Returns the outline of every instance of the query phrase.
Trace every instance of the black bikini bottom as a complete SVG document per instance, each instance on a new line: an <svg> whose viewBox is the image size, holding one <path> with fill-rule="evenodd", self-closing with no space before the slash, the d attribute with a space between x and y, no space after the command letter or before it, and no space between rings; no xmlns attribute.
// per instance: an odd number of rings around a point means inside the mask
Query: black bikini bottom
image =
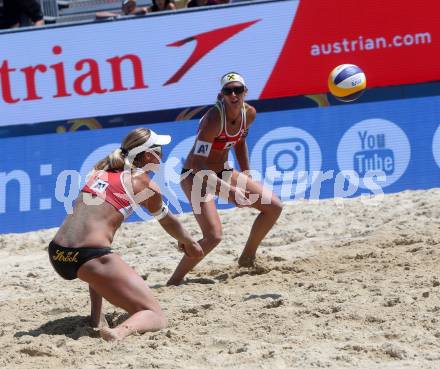
<svg viewBox="0 0 440 369"><path fill-rule="evenodd" d="M222 171L216 173L217 177L221 179L222 179L224 173L232 173L233 171L233 169L231 168L227 169L223 169ZM182 175L188 172L192 171L192 169L184 168L182 168L181 172L181 176Z"/></svg>
<svg viewBox="0 0 440 369"><path fill-rule="evenodd" d="M112 248L106 247L93 247L95 248L87 247L73 248L61 246L51 241L48 249L50 262L57 273L65 279L70 280L76 279L78 269L86 262L90 260L113 252Z"/></svg>

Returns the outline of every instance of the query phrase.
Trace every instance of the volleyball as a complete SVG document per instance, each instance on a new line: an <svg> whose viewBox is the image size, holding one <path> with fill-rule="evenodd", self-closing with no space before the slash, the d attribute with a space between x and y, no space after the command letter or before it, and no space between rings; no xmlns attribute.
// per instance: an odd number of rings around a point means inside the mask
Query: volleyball
<svg viewBox="0 0 440 369"><path fill-rule="evenodd" d="M331 94L337 99L344 102L350 102L355 100L361 96L365 90L366 86L366 77L363 71L357 66L353 64L343 64L334 68L329 75L328 80L328 87Z"/></svg>

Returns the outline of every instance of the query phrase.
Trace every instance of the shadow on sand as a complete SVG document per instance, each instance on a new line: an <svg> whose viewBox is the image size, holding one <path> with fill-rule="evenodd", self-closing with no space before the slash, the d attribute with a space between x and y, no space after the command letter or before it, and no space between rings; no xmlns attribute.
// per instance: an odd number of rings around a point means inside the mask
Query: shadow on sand
<svg viewBox="0 0 440 369"><path fill-rule="evenodd" d="M98 331L90 326L90 322L88 317L80 316L71 316L49 321L38 328L27 331L20 331L15 333L14 337L20 337L28 335L35 337L45 334L54 336L55 335L62 335L76 340L84 336L88 336L94 338L100 337Z"/></svg>

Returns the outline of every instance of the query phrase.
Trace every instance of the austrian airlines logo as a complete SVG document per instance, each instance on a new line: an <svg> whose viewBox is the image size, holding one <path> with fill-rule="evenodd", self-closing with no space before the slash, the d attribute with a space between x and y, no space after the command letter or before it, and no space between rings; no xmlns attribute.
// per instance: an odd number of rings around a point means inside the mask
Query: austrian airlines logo
<svg viewBox="0 0 440 369"><path fill-rule="evenodd" d="M183 65L164 85L166 85L178 82L189 69L193 67L196 63L208 53L228 39L259 21L260 19L243 23L217 29L186 38L166 45L172 47L179 47L191 41L196 41L196 47L191 55Z"/></svg>
<svg viewBox="0 0 440 369"><path fill-rule="evenodd" d="M15 104L21 101L43 100L49 97L54 99L70 97L74 95L79 96L101 95L130 90L136 90L150 88L144 80L143 61L139 55L132 53L123 55L118 55L106 58L104 63L93 58L85 58L71 63L61 59L50 65L40 64L25 66L11 66L6 58L0 65L0 86L1 92L0 103ZM196 45L194 50L187 60L163 86L178 82L196 63L211 51L224 42L238 33L258 22L260 19L255 20L220 28L186 38L166 45L170 47L179 47L189 42L195 41ZM63 47L55 44L52 48L52 53L55 58L63 58ZM16 86L24 84L12 82L21 79L26 86L24 90ZM41 95L41 91L50 91L48 96ZM130 73L131 66L132 79L125 74ZM104 73L110 73L110 76L105 76Z"/></svg>

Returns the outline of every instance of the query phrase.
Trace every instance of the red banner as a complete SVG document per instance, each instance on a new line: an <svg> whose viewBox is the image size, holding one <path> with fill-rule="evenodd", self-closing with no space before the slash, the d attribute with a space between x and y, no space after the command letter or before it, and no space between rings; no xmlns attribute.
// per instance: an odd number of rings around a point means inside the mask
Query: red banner
<svg viewBox="0 0 440 369"><path fill-rule="evenodd" d="M366 74L368 87L374 87L417 83L440 80L440 2L436 0L413 1L409 0L373 0L365 1L343 0L302 0L298 9L284 47L261 94L261 98L272 98L297 95L322 93L327 91L327 74L337 65L345 63L355 64L362 68Z"/></svg>

